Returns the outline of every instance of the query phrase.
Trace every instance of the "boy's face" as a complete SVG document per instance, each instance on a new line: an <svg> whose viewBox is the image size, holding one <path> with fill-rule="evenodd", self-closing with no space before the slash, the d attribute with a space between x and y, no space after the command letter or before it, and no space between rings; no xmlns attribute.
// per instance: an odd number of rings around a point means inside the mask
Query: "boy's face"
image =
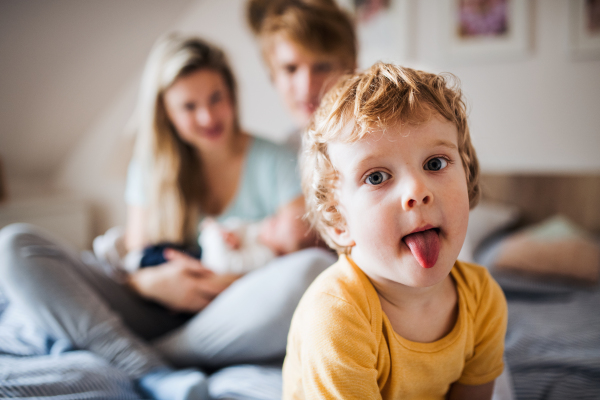
<svg viewBox="0 0 600 400"><path fill-rule="evenodd" d="M392 281L413 287L428 287L440 282L448 275L461 249L466 233L469 210L469 204L466 177L458 150L458 134L455 125L434 113L428 121L416 126L398 124L384 130L375 130L366 138L353 143L333 142L328 147L331 161L339 173L339 181L336 190L339 209L347 225L330 231L334 241L343 246L352 246L352 258L370 278L380 281Z"/></svg>

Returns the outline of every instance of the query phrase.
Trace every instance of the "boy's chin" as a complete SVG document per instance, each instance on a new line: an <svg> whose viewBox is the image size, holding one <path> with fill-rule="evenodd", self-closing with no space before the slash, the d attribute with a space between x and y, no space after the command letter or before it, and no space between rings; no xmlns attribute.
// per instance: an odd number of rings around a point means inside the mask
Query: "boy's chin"
<svg viewBox="0 0 600 400"><path fill-rule="evenodd" d="M405 279L408 281L406 285L417 288L424 288L433 286L443 281L449 274L454 264L454 261L450 262L448 257L443 257L441 253L433 266L425 268L420 264L414 256L410 255L404 261L404 266L409 275Z"/></svg>

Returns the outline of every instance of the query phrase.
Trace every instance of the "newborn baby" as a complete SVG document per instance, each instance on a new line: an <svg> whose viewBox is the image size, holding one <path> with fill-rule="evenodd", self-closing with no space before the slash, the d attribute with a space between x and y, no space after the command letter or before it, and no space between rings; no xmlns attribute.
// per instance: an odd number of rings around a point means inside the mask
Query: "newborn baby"
<svg viewBox="0 0 600 400"><path fill-rule="evenodd" d="M314 236L305 232L305 225L299 221L299 223L289 223L290 219L284 217L282 212L262 221L252 222L231 218L219 223L213 219L206 219L202 222L199 243L202 250L202 264L217 273L237 273L242 274L262 267L274 258L310 246L315 240Z"/></svg>
<svg viewBox="0 0 600 400"><path fill-rule="evenodd" d="M274 216L258 222L252 222L231 218L221 222L208 218L202 222L200 235L198 241L201 248L201 257L199 252L169 243L163 243L132 251L128 253L123 242L124 230L120 227L113 228L94 240L94 251L98 258L107 261L106 265L114 268L113 274L126 276L139 268L165 263L163 252L165 248L174 248L196 258L200 258L204 266L219 274L230 273L243 274L262 267L274 258L317 244L314 234L306 232L306 226L300 219L290 218L290 214L295 211L285 209Z"/></svg>

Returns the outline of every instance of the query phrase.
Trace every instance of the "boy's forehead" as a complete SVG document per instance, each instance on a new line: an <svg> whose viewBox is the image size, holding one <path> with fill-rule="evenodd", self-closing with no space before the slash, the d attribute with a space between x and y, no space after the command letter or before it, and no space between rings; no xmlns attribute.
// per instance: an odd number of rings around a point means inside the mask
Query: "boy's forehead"
<svg viewBox="0 0 600 400"><path fill-rule="evenodd" d="M366 157L375 158L380 154L388 153L400 140L403 146L411 146L415 140L422 138L427 141L420 143L429 146L443 146L458 149L458 137L456 125L436 113L427 120L419 122L405 121L399 120L390 126L378 127L372 127L365 129L361 132L357 132L357 127L355 123L347 124L339 135L328 143L328 153L335 167L341 167L340 163L348 163Z"/></svg>
<svg viewBox="0 0 600 400"><path fill-rule="evenodd" d="M395 133L390 135L387 128L374 128L361 137L350 140L348 138L333 140L328 145L328 150L329 156L334 167L340 172L351 166L369 159L376 159L383 155L384 149L389 148L388 145L397 140Z"/></svg>
<svg viewBox="0 0 600 400"><path fill-rule="evenodd" d="M412 132L432 123L437 126L441 124L448 128L451 124L453 129L457 127L454 124L435 111L430 110L426 113L423 112L413 116L415 118L397 118L391 121L381 121L359 124L354 118L348 121L329 142L352 143L361 141L366 142L373 142L381 140L385 136L387 136L387 140L394 141L394 136L406 137L410 136Z"/></svg>

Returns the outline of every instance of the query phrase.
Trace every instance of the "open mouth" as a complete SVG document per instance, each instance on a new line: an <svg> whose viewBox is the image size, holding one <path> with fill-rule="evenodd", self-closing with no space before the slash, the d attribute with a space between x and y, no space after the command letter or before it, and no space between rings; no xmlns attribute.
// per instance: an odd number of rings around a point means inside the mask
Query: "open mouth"
<svg viewBox="0 0 600 400"><path fill-rule="evenodd" d="M436 264L439 254L440 249L439 228L430 228L428 229L420 230L407 235L402 238L402 240L407 246L419 264L424 268L431 268Z"/></svg>

